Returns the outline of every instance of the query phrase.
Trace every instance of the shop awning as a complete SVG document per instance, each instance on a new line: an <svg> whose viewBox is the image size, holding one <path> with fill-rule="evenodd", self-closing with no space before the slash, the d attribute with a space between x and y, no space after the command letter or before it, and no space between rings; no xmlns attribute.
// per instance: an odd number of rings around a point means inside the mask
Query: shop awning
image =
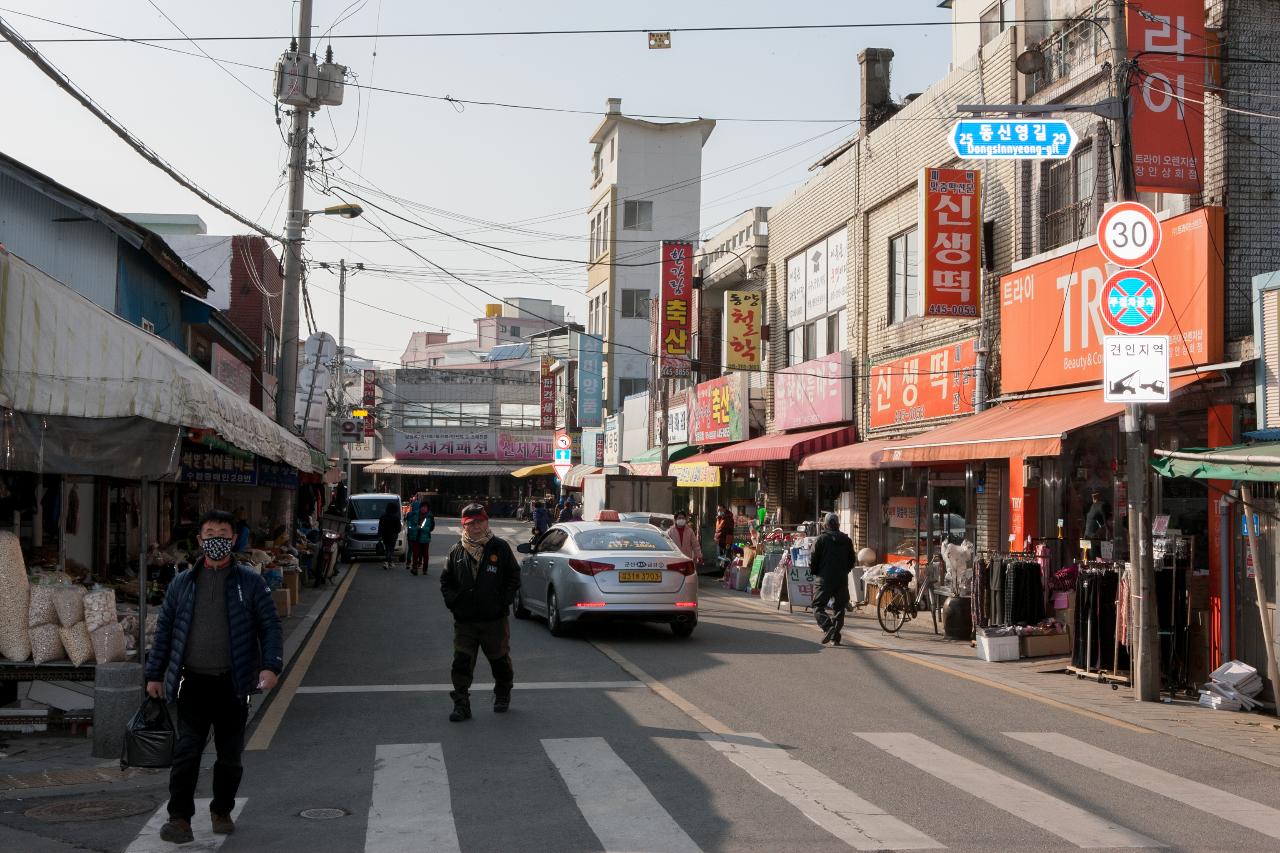
<svg viewBox="0 0 1280 853"><path fill-rule="evenodd" d="M1166 477L1185 477L1201 479L1239 480L1263 482L1280 482L1280 445L1268 443L1264 444L1249 444L1205 449L1193 448L1176 451L1155 451L1159 458L1152 466L1157 472Z"/></svg>
<svg viewBox="0 0 1280 853"><path fill-rule="evenodd" d="M708 461L713 465L733 467L756 467L767 461L788 460L795 461L810 455L848 443L853 440L854 430L852 426L837 427L793 433L782 433L763 436L713 451L708 454Z"/></svg>
<svg viewBox="0 0 1280 853"><path fill-rule="evenodd" d="M1124 410L1124 404L1104 402L1101 388L1092 390L1006 402L971 416L902 441L887 453L890 461L907 463L964 461L1018 457L1055 456L1061 453L1063 440L1070 432L1119 416ZM1188 376L1171 379L1171 389L1175 392L1203 377Z"/></svg>
<svg viewBox="0 0 1280 853"><path fill-rule="evenodd" d="M810 455L804 458L798 467L800 471L835 471L868 470L893 467L903 467L909 463L891 460L891 451L905 443L899 439L880 439L854 443Z"/></svg>
<svg viewBox="0 0 1280 853"><path fill-rule="evenodd" d="M645 476L661 476L661 447L654 447L632 459L627 463L634 474ZM697 452L697 448L682 443L668 444L668 462L674 462L692 456Z"/></svg>
<svg viewBox="0 0 1280 853"><path fill-rule="evenodd" d="M0 406L35 415L90 419L140 418L176 427L211 428L236 447L307 472L319 471L308 445L212 376L175 347L106 310L16 256L0 251L0 336ZM81 453L94 454L92 445L81 445Z"/></svg>
<svg viewBox="0 0 1280 853"><path fill-rule="evenodd" d="M543 463L524 467L511 472L511 476L521 479L534 476L550 475L554 474L554 465L551 463Z"/></svg>
<svg viewBox="0 0 1280 853"><path fill-rule="evenodd" d="M599 473L603 470L600 466L586 465L575 465L568 471L563 479L562 484L563 488L578 489L583 488L583 478L588 475Z"/></svg>
<svg viewBox="0 0 1280 853"><path fill-rule="evenodd" d="M352 465L362 465L364 473L375 474L383 473L388 466L396 464L396 460L392 457L384 457L374 461L366 463L353 462Z"/></svg>
<svg viewBox="0 0 1280 853"><path fill-rule="evenodd" d="M690 488L714 488L721 485L721 471L719 467L709 462L710 453L704 453L684 458L680 461L669 466L669 476L675 477L677 487Z"/></svg>
<svg viewBox="0 0 1280 853"><path fill-rule="evenodd" d="M383 468L379 473L390 475L412 475L446 477L509 475L518 467L514 465L491 462L454 463L442 462L415 462L405 461L392 463Z"/></svg>

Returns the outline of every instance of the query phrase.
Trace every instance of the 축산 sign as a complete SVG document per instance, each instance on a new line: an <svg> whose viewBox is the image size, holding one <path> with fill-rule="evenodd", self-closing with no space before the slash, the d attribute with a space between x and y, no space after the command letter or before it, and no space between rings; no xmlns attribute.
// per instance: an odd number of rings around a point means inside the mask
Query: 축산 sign
<svg viewBox="0 0 1280 853"><path fill-rule="evenodd" d="M1069 156L1078 142L1078 137L1067 121L1059 119L966 119L956 122L950 138L953 149L959 157L966 159L1063 159Z"/></svg>

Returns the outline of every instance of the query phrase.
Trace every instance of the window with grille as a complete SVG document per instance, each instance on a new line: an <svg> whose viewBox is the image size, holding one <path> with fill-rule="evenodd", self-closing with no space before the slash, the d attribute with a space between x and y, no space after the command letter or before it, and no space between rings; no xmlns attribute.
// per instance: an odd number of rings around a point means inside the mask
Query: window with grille
<svg viewBox="0 0 1280 853"><path fill-rule="evenodd" d="M1040 251L1047 251L1077 240L1092 232L1095 226L1092 214L1096 180L1094 154L1091 145L1081 145L1072 157L1044 165L1042 173L1042 213Z"/></svg>

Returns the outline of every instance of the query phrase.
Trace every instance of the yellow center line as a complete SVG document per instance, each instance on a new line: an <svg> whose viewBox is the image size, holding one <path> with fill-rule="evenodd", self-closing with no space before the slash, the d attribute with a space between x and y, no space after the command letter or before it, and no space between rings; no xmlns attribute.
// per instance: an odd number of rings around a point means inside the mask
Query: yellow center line
<svg viewBox="0 0 1280 853"><path fill-rule="evenodd" d="M880 651L889 656L975 683L992 688L1097 721L1104 722L1135 733L1148 734L1156 733L1154 730L1116 719L1107 715L1085 709L1020 688L956 669L946 665L924 659L915 654L896 650L858 638L851 638L852 644L859 647ZM723 602L743 610L777 616L797 626L810 628L820 634L823 630L815 624L810 624L787 618L790 614L774 610L763 605L714 594L707 597L719 603Z"/></svg>
<svg viewBox="0 0 1280 853"><path fill-rule="evenodd" d="M267 750L304 678L332 622L350 587L358 566L351 565L346 576L335 593L333 599L278 691L272 703L266 710L246 747L246 751L258 751Z"/></svg>

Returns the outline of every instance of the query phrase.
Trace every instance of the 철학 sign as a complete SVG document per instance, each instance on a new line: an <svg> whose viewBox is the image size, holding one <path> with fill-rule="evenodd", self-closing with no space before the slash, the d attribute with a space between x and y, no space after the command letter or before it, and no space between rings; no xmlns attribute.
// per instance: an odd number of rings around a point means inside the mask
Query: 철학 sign
<svg viewBox="0 0 1280 853"><path fill-rule="evenodd" d="M740 441L749 438L748 408L749 392L749 376L744 373L736 373L696 385L690 412L689 443L698 446Z"/></svg>
<svg viewBox="0 0 1280 853"><path fill-rule="evenodd" d="M724 365L727 370L757 370L760 365L763 292L733 291L725 292L724 320L725 324Z"/></svg>
<svg viewBox="0 0 1280 853"><path fill-rule="evenodd" d="M1136 67L1129 76L1133 167L1138 191L1198 194L1203 179L1205 94L1205 55L1207 51L1204 0L1143 0L1143 4L1126 4L1127 54Z"/></svg>
<svg viewBox="0 0 1280 853"><path fill-rule="evenodd" d="M774 378L774 430L800 429L852 420L852 383L851 360L849 351L841 351L777 372Z"/></svg>
<svg viewBox="0 0 1280 853"><path fill-rule="evenodd" d="M660 334L659 343L661 373L663 377L681 377L690 375L690 316L691 312L693 251L691 243L662 241L661 246Z"/></svg>
<svg viewBox="0 0 1280 853"><path fill-rule="evenodd" d="M872 429L919 422L930 419L973 412L974 371L976 367L975 339L970 339L873 366L870 370L871 400L869 424Z"/></svg>
<svg viewBox="0 0 1280 853"><path fill-rule="evenodd" d="M980 171L974 170L926 168L921 171L920 247L924 296L924 315L932 316L972 318L980 316L982 231L981 186Z"/></svg>
<svg viewBox="0 0 1280 853"><path fill-rule="evenodd" d="M1100 382L1103 377L1102 337L1110 333L1103 316L1102 300L1107 265L1097 245L1046 261L1001 277L1001 391L1008 393ZM1223 361L1223 263L1215 247L1224 245L1222 207L1205 207L1165 221L1159 256L1143 268L1153 274L1163 288L1166 306L1162 317L1149 333L1168 336L1171 367L1180 368Z"/></svg>

